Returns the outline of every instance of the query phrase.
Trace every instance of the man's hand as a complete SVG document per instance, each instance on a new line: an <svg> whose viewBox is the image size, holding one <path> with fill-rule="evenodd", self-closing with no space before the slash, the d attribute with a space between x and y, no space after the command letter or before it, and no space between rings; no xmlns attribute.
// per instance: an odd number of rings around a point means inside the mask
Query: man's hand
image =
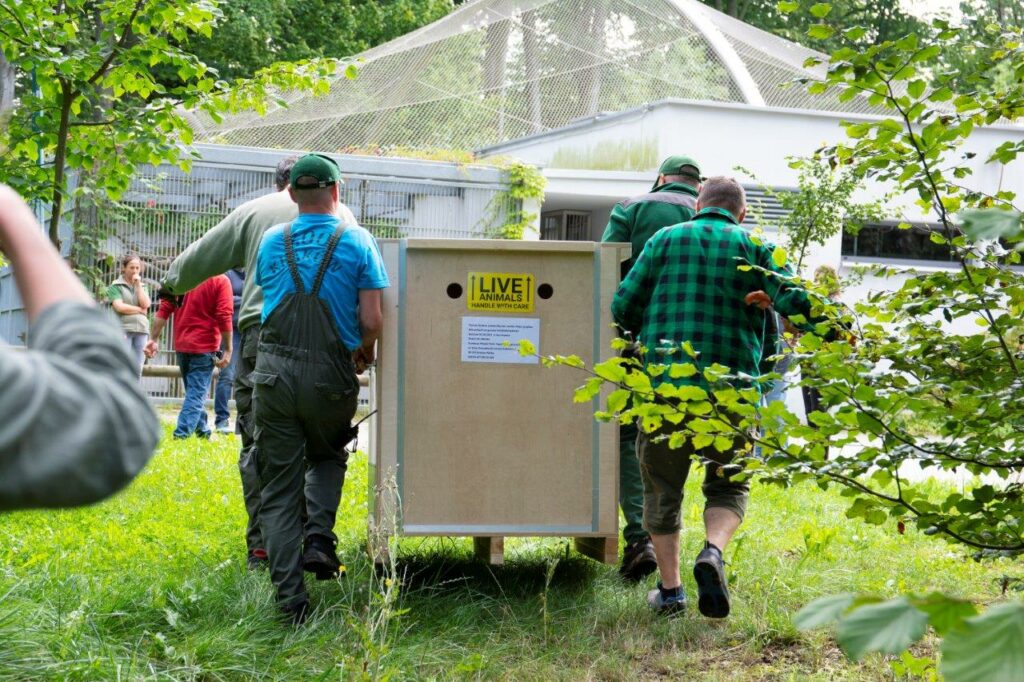
<svg viewBox="0 0 1024 682"><path fill-rule="evenodd" d="M152 359L156 354L158 350L158 344L156 340L151 340L147 342L144 348L144 355L148 358Z"/></svg>
<svg viewBox="0 0 1024 682"><path fill-rule="evenodd" d="M353 361L357 374L363 373L367 367L373 363L375 358L375 349L372 344L369 348L362 346L353 352Z"/></svg>
<svg viewBox="0 0 1024 682"><path fill-rule="evenodd" d="M772 306L772 300L763 290L757 290L749 293L745 296L744 301L747 305L755 305L762 310L766 310Z"/></svg>
<svg viewBox="0 0 1024 682"><path fill-rule="evenodd" d="M225 368L230 363L232 355L232 351L229 349L223 351L223 354L221 358L215 362L215 366L221 369Z"/></svg>

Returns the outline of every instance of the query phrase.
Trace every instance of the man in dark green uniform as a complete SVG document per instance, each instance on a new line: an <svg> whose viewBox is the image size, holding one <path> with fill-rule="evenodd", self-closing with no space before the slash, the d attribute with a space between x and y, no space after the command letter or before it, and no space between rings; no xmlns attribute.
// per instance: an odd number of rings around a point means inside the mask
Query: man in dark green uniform
<svg viewBox="0 0 1024 682"><path fill-rule="evenodd" d="M696 202L702 178L699 164L688 156L670 156L660 165L658 179L649 193L629 198L615 205L601 242L628 242L632 244L632 257L623 263L621 276L623 280L641 253L648 239L662 228L691 220L695 213ZM631 423L620 426L619 502L626 521L623 534L626 545L619 573L629 581L638 581L657 570L653 545L642 524L643 500L643 487L636 452L637 426Z"/></svg>
<svg viewBox="0 0 1024 682"><path fill-rule="evenodd" d="M351 439L351 420L357 407L358 385L356 370L373 361L375 344L382 326L382 290L390 285L375 240L364 228L341 220L339 198L340 170L332 158L312 153L299 159L291 169L289 194L298 205L299 218L266 231L258 249L255 278L264 295L258 353L253 373L256 456L261 488L260 520L279 606L297 625L305 620L309 605L302 570L315 573L318 579L332 579L339 571L333 529L347 465L345 446ZM303 501L308 517L303 521Z"/></svg>

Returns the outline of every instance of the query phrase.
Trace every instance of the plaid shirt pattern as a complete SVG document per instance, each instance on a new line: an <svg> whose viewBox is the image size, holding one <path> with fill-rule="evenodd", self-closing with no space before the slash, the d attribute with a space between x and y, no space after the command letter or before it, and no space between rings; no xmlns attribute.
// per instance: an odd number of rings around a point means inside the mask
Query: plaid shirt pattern
<svg viewBox="0 0 1024 682"><path fill-rule="evenodd" d="M771 246L756 244L727 210L709 206L700 211L692 221L662 229L649 240L636 263L620 286L612 302L613 317L620 326L636 335L647 348L646 364L665 364L691 361L680 349L680 344L689 341L698 353L695 363L700 370L717 362L735 371L758 377L766 324L766 312L744 303L744 298L750 291L763 290L772 298L776 310L784 316L799 314L810 317L810 302L804 290L756 270L740 271L737 266L751 264L789 276L790 270L773 265ZM686 378L670 379L667 372L651 380L656 385L667 380L679 385L707 385L701 373ZM664 354L668 348L676 349L672 355Z"/></svg>

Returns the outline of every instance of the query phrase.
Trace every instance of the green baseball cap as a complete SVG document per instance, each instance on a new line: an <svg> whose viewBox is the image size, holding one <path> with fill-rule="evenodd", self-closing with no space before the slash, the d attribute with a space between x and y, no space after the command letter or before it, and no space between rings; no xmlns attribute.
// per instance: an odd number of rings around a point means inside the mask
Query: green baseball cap
<svg viewBox="0 0 1024 682"><path fill-rule="evenodd" d="M658 170L658 175L691 175L702 181L706 179L702 176L700 167L697 161L690 156L675 155L668 157L663 161ZM657 179L654 186L658 186Z"/></svg>
<svg viewBox="0 0 1024 682"><path fill-rule="evenodd" d="M303 156L295 162L290 172L289 178L290 186L294 189L303 189L320 188L343 183L340 176L340 168L335 160L323 154L312 153Z"/></svg>

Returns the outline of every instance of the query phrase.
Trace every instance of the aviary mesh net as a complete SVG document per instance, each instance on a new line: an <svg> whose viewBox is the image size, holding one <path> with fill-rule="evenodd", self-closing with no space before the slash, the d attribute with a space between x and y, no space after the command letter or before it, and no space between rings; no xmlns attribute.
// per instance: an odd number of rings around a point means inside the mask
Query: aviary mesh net
<svg viewBox="0 0 1024 682"><path fill-rule="evenodd" d="M359 55L363 61L355 81L339 75L327 96L285 95L290 106L275 108L262 118L254 114L229 117L219 124L201 119L195 122L198 140L250 146L335 151L380 147L440 148L471 150L562 127L572 121L606 112L623 111L668 98L760 104L785 108L868 113L873 111L861 97L843 104L828 96L811 96L800 86L783 87L794 79L811 74L802 66L807 57L823 55L748 25L692 0L475 0L437 22Z"/></svg>

